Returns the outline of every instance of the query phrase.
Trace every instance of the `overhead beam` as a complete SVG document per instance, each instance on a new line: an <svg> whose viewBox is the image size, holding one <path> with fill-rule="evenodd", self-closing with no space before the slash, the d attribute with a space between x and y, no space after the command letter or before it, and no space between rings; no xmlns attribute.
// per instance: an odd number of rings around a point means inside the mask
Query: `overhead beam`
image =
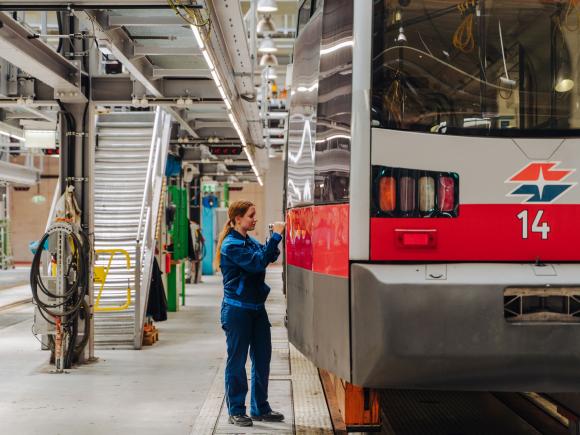
<svg viewBox="0 0 580 435"><path fill-rule="evenodd" d="M134 46L134 56L202 56L201 51L196 47L178 47L180 46L169 47L157 44L155 45L140 44Z"/></svg>
<svg viewBox="0 0 580 435"><path fill-rule="evenodd" d="M22 104L18 103L16 99L10 98L6 99L0 98L0 108L20 108L27 109L30 107L59 107L58 101L54 100L36 100L30 105Z"/></svg>
<svg viewBox="0 0 580 435"><path fill-rule="evenodd" d="M204 119L205 120L216 120L225 121L229 122L228 116L224 106L223 111L217 111L211 112L203 111L199 110L197 105L195 105L188 111L188 116L190 120Z"/></svg>
<svg viewBox="0 0 580 435"><path fill-rule="evenodd" d="M56 115L52 112L45 112L41 110L30 107L25 107L25 110L32 114L38 118L41 118L51 122L56 122Z"/></svg>
<svg viewBox="0 0 580 435"><path fill-rule="evenodd" d="M12 7L16 10L23 10L33 8L37 10L50 10L58 8L60 9L65 8L71 10L111 9L148 9L153 8L168 9L167 0L4 0L1 7Z"/></svg>
<svg viewBox="0 0 580 435"><path fill-rule="evenodd" d="M216 68L221 69L220 73L224 80L224 88L234 87L233 95L255 95L253 64L247 38L240 38L239 35L246 35L246 30L239 2L229 2L214 0L201 0L206 6L215 25L211 26L212 37L205 44L211 48L215 57ZM232 99L232 104L245 137L249 144L259 144L263 143L261 124L259 118L258 106L256 102L250 102L240 98Z"/></svg>
<svg viewBox="0 0 580 435"><path fill-rule="evenodd" d="M0 180L7 182L32 186L38 182L40 172L37 168L32 168L17 164L1 161L0 162Z"/></svg>
<svg viewBox="0 0 580 435"><path fill-rule="evenodd" d="M21 129L17 127L7 123L3 122L0 121L0 135L3 136L7 136L15 138L22 140L24 139L24 131Z"/></svg>
<svg viewBox="0 0 580 435"><path fill-rule="evenodd" d="M80 89L80 73L79 68L58 54L49 46L41 40L34 38L33 34L6 13L0 12L0 57L4 59L28 74L50 86L61 101L70 102L82 102L87 101Z"/></svg>
<svg viewBox="0 0 580 435"><path fill-rule="evenodd" d="M134 43L125 32L123 29L112 29L108 28L108 15L102 12L83 11L75 13L77 17L89 25L89 28L94 26L96 35L101 43L106 43L109 48L116 59L122 63L129 72L153 97L165 98L160 81L153 79L153 66L146 57L134 57ZM186 130L192 136L197 138L199 136L188 123L182 112L168 107L166 110L180 126Z"/></svg>
<svg viewBox="0 0 580 435"><path fill-rule="evenodd" d="M194 123L196 129L207 128L232 128L232 126L231 122L227 121L195 121L195 125Z"/></svg>
<svg viewBox="0 0 580 435"><path fill-rule="evenodd" d="M134 57L134 43L122 28L113 29L108 27L108 15L101 11L81 11L74 14L89 28L94 28L96 37L99 43L109 48L115 58L122 63L132 76L144 86L150 94L156 97L162 97L163 94L157 83L152 79L153 71L153 67L149 60L144 57Z"/></svg>
<svg viewBox="0 0 580 435"><path fill-rule="evenodd" d="M153 78L174 77L190 77L207 78L211 77L210 71L207 69L188 69L184 68L180 69L175 69L153 68Z"/></svg>
<svg viewBox="0 0 580 435"><path fill-rule="evenodd" d="M219 107L223 106L223 102L217 90L210 81L206 80L190 79L158 79L155 84L163 91L162 97L155 97L160 100L175 100L181 97L185 98L189 96L192 100L192 106L206 104L215 107ZM93 77L92 82L92 97L97 102L101 102L110 101L119 103L123 101L127 101L131 102L133 95L133 84L132 80L129 76L114 75L110 76L101 76Z"/></svg>
<svg viewBox="0 0 580 435"><path fill-rule="evenodd" d="M156 27L179 26L189 25L181 18L176 15L166 16L150 16L146 17L138 16L109 16L109 26L113 27L126 26L124 27L137 26L152 26Z"/></svg>
<svg viewBox="0 0 580 435"><path fill-rule="evenodd" d="M11 112L7 111L5 115L5 120L14 119L23 119L27 120L40 118L48 122L56 122L56 112L45 112L29 107L23 106L22 109L26 113L18 112ZM7 107L3 106L0 102L0 107ZM11 106L14 108L15 106Z"/></svg>

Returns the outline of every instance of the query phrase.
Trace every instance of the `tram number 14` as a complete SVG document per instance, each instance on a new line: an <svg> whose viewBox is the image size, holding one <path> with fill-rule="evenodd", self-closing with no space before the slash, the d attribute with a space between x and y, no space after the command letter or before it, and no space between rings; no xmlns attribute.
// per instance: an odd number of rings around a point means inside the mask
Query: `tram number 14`
<svg viewBox="0 0 580 435"><path fill-rule="evenodd" d="M538 210L536 215L532 222L531 229L531 233L541 233L541 240L547 240L550 230L550 228L547 222L540 223L544 212L543 210ZM528 210L524 210L518 214L517 218L522 221L522 239L528 239L530 230L529 223Z"/></svg>

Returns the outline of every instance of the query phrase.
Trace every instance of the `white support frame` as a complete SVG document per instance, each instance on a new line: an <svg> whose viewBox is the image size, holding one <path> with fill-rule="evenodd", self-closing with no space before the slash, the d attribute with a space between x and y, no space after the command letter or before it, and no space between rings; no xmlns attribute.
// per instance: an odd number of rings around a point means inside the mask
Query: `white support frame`
<svg viewBox="0 0 580 435"><path fill-rule="evenodd" d="M352 131L350 173L350 180L349 227L349 256L351 260L369 260L370 222L369 218L370 202L369 188L370 184L371 144L371 128L370 111L372 36L372 0L357 0L354 10L353 42L352 110L351 127ZM357 194L362 192L367 192L367 194Z"/></svg>

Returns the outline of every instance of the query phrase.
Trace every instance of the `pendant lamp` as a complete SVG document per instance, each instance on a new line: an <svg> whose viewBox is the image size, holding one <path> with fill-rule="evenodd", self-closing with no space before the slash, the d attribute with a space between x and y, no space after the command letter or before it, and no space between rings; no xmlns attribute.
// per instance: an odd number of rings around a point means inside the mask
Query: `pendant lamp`
<svg viewBox="0 0 580 435"><path fill-rule="evenodd" d="M266 13L270 12L274 12L278 10L278 8L276 0L259 0L258 3L257 8L258 12Z"/></svg>

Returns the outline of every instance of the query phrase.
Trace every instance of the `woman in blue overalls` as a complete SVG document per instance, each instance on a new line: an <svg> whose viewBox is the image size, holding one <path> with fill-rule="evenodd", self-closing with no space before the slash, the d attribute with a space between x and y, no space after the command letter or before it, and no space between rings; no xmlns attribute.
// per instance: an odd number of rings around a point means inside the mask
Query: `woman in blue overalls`
<svg viewBox="0 0 580 435"><path fill-rule="evenodd" d="M221 324L226 334L227 350L227 363L225 371L225 387L230 423L240 426L252 426L252 420L265 421L282 421L285 417L280 413L272 411L268 402L268 384L272 349L270 327L267 313L264 305L270 289L264 282L266 267L277 259L280 253L278 246L284 231L284 223L276 223L271 238L264 246L246 233L255 229L256 221L256 207L250 201L236 201L229 206L228 213L229 219L219 237L215 265L220 267L223 275L224 295L221 311ZM246 414L245 398L248 390L245 366L249 349L252 362L251 397L250 418Z"/></svg>

